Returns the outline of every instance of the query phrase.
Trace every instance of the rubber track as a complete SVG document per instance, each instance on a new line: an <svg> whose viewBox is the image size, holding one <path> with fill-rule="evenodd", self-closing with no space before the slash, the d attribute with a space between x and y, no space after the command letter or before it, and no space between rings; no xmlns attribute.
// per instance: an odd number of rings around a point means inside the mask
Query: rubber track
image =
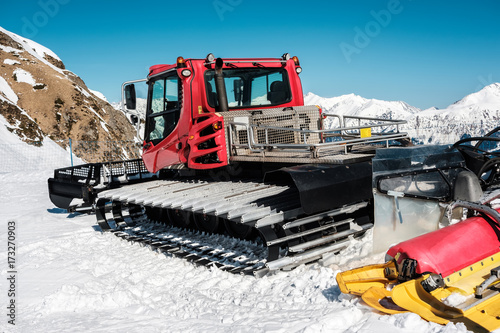
<svg viewBox="0 0 500 333"><path fill-rule="evenodd" d="M215 267L223 271L236 274L262 276L268 273L269 270L265 267L265 258L259 258L253 255L239 251L233 247L229 250L219 246L210 246L209 243L220 243L221 238L227 238L221 243L234 243L235 239L224 235L208 235L203 233L185 230L174 227L149 222L137 227L126 227L119 230L112 231L114 235L127 241L150 247L154 251L181 258L199 266L203 266L208 268ZM266 247L251 242L238 240L238 243L248 243L239 245L248 249L248 245L253 248L260 247L263 253Z"/></svg>
<svg viewBox="0 0 500 333"><path fill-rule="evenodd" d="M215 266L228 272L262 276L271 271L291 269L301 264L315 261L327 252L338 252L349 244L349 238L359 236L374 225L369 222L359 226L354 219L349 218L350 214L368 206L366 202L357 203L314 215L298 218L297 197L288 187L246 182L211 183L198 180L155 181L124 187L100 193L96 212L97 221L102 230L114 232L118 236L127 240L150 246L158 251L184 258L196 264L204 266ZM242 224L255 228L264 242L258 249L243 250L244 256L238 254L238 247L245 247L250 242L219 234L210 234L200 231L192 231L153 221L146 211L146 207L159 207L163 210L177 208L188 211L203 211L209 214L217 214L237 224ZM291 228L318 222L328 221L321 225L295 232ZM349 229L336 229L348 224ZM330 220L338 216L345 216L338 220Z"/></svg>

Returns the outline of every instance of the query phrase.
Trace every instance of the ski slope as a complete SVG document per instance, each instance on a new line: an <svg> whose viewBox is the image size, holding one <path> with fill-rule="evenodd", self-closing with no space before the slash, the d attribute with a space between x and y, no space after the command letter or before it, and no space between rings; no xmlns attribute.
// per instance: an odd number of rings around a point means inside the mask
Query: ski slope
<svg viewBox="0 0 500 333"><path fill-rule="evenodd" d="M181 259L154 252L148 248L126 242L110 234L102 234L96 225L94 216L70 214L53 206L49 199L46 179L53 174L49 168L31 172L18 171L0 174L2 208L0 212L0 280L5 281L8 276L7 253L7 238L8 222L15 222L16 246L15 326L8 323L6 306L10 300L6 283L1 284L0 296L3 312L0 322L0 332L236 332L423 332L467 332L463 324L442 326L424 321L412 313L389 316L375 313L356 297L341 294L334 278L339 271L383 260L384 253L371 254L371 232L336 257L329 258L324 266L318 263L260 278L236 275L203 267L198 267Z"/></svg>

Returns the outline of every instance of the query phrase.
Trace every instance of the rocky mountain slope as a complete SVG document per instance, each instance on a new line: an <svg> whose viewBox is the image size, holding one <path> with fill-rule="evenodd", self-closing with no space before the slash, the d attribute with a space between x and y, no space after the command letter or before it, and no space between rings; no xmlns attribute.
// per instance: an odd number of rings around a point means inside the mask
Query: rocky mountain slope
<svg viewBox="0 0 500 333"><path fill-rule="evenodd" d="M0 27L0 114L5 118L7 128L26 142L42 146L44 139L48 137L63 146L67 145L68 138L78 141L115 141L134 140L135 130L123 113L115 109L96 92L92 92L78 76L65 68L64 64L55 53L39 44L10 32ZM102 150L94 144L94 150Z"/></svg>

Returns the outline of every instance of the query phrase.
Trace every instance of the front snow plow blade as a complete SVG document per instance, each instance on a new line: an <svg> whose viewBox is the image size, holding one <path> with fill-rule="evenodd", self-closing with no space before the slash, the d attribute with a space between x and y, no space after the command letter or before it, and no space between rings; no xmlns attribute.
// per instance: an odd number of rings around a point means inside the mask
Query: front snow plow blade
<svg viewBox="0 0 500 333"><path fill-rule="evenodd" d="M497 191L475 203L458 201L449 207L466 207L470 210L474 210L478 215L444 228L400 243L390 248L387 253L388 261L384 264L367 266L339 273L336 280L342 292L361 296L365 303L378 311L389 314L411 311L430 321L445 325L449 322L462 322L473 332L488 332L500 328L500 215L499 211L491 208L490 203L500 196L500 192Z"/></svg>
<svg viewBox="0 0 500 333"><path fill-rule="evenodd" d="M157 177L159 175L150 173L145 167L142 159L134 159L122 161L102 163L93 163L57 169L54 172L54 177L48 179L49 198L55 206L70 211L90 211L94 210L95 201L99 192L110 188L122 186L124 184L137 182Z"/></svg>

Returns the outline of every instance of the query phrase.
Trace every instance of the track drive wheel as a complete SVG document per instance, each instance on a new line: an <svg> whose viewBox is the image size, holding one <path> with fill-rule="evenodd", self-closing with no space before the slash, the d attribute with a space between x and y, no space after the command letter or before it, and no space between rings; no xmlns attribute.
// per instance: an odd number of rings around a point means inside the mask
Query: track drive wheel
<svg viewBox="0 0 500 333"><path fill-rule="evenodd" d="M167 214L171 222L176 226L182 228L191 228L193 225L193 214L190 212L185 211L178 209L169 209Z"/></svg>
<svg viewBox="0 0 500 333"><path fill-rule="evenodd" d="M218 233L222 228L222 223L220 223L220 221L219 217L211 215L205 214L195 214L194 217L194 222L196 226L199 230L204 231L210 233Z"/></svg>
<svg viewBox="0 0 500 333"><path fill-rule="evenodd" d="M251 239L255 236L254 229L255 228L240 223L236 223L228 220L224 220L225 229L230 236L235 238L246 239L250 240Z"/></svg>

